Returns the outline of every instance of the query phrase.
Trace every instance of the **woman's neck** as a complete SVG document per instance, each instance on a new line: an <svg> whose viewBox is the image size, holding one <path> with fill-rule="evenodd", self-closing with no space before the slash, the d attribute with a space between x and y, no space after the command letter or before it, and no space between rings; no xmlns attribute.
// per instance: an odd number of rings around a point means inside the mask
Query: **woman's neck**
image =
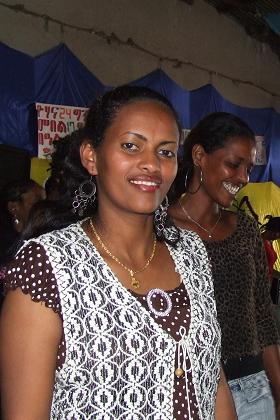
<svg viewBox="0 0 280 420"><path fill-rule="evenodd" d="M205 224L210 223L216 218L220 211L219 205L208 197L201 194L197 193L197 196L188 194L183 195L178 201L179 207L183 206L194 219L198 221L203 220Z"/></svg>
<svg viewBox="0 0 280 420"><path fill-rule="evenodd" d="M146 255L154 239L153 216L151 215L141 215L133 214L135 215L128 214L124 217L119 217L118 214L108 214L104 212L100 212L93 216L92 219L93 224L96 230L104 242L114 250L114 252L120 252L128 257L133 256L138 253L144 255ZM94 238L92 236L92 232L89 232L91 238L95 242Z"/></svg>

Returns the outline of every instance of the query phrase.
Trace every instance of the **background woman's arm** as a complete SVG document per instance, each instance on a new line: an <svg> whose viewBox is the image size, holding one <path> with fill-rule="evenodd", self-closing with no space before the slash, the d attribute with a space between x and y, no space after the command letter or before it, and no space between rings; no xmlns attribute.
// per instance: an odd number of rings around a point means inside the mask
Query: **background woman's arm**
<svg viewBox="0 0 280 420"><path fill-rule="evenodd" d="M58 347L62 336L62 322L58 314L46 307L44 303L32 301L29 295L24 295L19 288L8 293L2 308L0 324L0 368L2 409L5 420L17 420L21 419L36 420L49 420Z"/></svg>
<svg viewBox="0 0 280 420"><path fill-rule="evenodd" d="M276 345L272 345L264 348L263 353L263 360L266 373L271 385L274 398L276 406L277 419L280 420L280 360L279 347Z"/></svg>

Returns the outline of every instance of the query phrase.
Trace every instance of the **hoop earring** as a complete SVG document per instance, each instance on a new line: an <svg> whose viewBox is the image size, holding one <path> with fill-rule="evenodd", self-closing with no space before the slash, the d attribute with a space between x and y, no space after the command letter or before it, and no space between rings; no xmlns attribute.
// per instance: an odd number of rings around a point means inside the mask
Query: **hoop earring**
<svg viewBox="0 0 280 420"><path fill-rule="evenodd" d="M169 204L167 196L166 196L164 200L159 207L155 212L154 219L154 223L157 235L160 236L162 236L163 231L165 228L165 224L167 217L167 210L169 206Z"/></svg>
<svg viewBox="0 0 280 420"><path fill-rule="evenodd" d="M189 169L187 172L185 178L185 184L184 182L186 192L188 192L190 194L194 194L198 192L202 184L203 180L203 175L202 170L200 166L198 166L200 170L200 180L198 188L194 191L188 191L187 188L188 188L187 184Z"/></svg>
<svg viewBox="0 0 280 420"><path fill-rule="evenodd" d="M73 211L74 213L78 213L79 216L83 216L85 210L88 206L93 204L96 198L96 186L92 176L90 178L82 182L79 187L75 192L75 196L73 201L72 204Z"/></svg>

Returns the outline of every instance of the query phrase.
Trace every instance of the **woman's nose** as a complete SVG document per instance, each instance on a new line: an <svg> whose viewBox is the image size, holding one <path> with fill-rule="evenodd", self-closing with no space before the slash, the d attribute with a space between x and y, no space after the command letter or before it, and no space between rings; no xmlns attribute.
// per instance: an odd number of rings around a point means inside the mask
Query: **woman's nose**
<svg viewBox="0 0 280 420"><path fill-rule="evenodd" d="M243 168L242 165L239 169L239 179L242 184L247 184L249 181L249 173L247 167L244 166Z"/></svg>
<svg viewBox="0 0 280 420"><path fill-rule="evenodd" d="M144 170L148 172L154 172L159 171L160 167L160 164L158 156L154 153L149 152L145 152L141 157L140 165L142 170Z"/></svg>

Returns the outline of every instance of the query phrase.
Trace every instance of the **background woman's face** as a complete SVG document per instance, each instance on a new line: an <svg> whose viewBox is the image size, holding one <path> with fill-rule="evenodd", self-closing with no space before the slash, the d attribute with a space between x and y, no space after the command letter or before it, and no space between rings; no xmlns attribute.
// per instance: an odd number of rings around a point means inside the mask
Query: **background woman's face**
<svg viewBox="0 0 280 420"><path fill-rule="evenodd" d="M245 185L248 183L250 172L254 164L256 152L255 144L251 139L242 137L234 137L229 139L225 146L213 152L205 155L201 166L203 174L203 186L207 192L216 202L225 207L229 207L238 191Z"/></svg>
<svg viewBox="0 0 280 420"><path fill-rule="evenodd" d="M163 200L169 189L176 175L177 169L177 153L179 138L179 133L176 121L168 108L155 101L139 101L123 106L107 130L103 141L96 151L96 178L98 190L99 206L106 202L123 210L146 214L154 212Z"/></svg>

